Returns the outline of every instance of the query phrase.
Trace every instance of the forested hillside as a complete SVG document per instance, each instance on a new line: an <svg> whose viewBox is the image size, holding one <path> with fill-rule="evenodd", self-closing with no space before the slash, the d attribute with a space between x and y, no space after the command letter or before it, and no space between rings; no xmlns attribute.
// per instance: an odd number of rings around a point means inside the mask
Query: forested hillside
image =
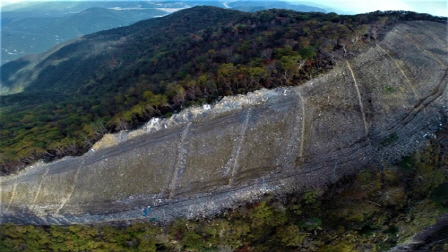
<svg viewBox="0 0 448 252"><path fill-rule="evenodd" d="M2 6L1 11L1 31L2 35L1 56L1 65L26 55L45 52L52 47L74 38L95 32L133 24L139 21L155 17L161 17L181 9L203 4L224 7L221 2L205 1L196 2L192 1L179 2L159 1L155 2L131 1L20 1L14 4Z"/></svg>
<svg viewBox="0 0 448 252"><path fill-rule="evenodd" d="M3 174L8 174L39 159L50 160L68 155L80 155L105 133L137 127L153 116L168 116L184 107L212 102L226 95L242 94L261 88L272 88L284 85L298 85L329 69L340 59L353 56L379 39L381 31L400 21L421 19L442 22L447 20L413 12L378 12L353 16L339 16L334 13L306 13L282 10L272 10L248 13L211 7L194 7L165 17L140 22L132 26L110 30L89 35L68 44L46 57L25 58L2 65L2 88L13 89L22 84L24 92L2 96L0 102L0 136L1 170Z"/></svg>

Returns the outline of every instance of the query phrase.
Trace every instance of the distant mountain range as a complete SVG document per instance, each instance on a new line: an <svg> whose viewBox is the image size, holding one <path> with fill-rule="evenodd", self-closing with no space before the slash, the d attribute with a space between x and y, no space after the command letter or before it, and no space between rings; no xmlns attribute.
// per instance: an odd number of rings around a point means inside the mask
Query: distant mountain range
<svg viewBox="0 0 448 252"><path fill-rule="evenodd" d="M8 62L26 55L44 52L54 46L74 38L103 30L129 25L141 20L163 16L182 9L199 5L207 5L233 9L250 12L274 8L281 9L288 9L307 12L327 12L323 9L302 4L296 5L280 1L236 1L232 2L214 1L184 1L172 2L166 1L150 2L122 1L118 2L114 1L46 2L33 2L23 3L2 7L2 20L1 35L2 44L1 53L1 64Z"/></svg>
<svg viewBox="0 0 448 252"><path fill-rule="evenodd" d="M278 1L237 1L226 4L231 8L242 11L249 12L253 12L263 10L276 8L277 9L289 9L297 11L308 12L321 12L326 13L327 11L321 8L319 8L302 4L291 4L286 2Z"/></svg>
<svg viewBox="0 0 448 252"><path fill-rule="evenodd" d="M103 30L129 25L138 21L155 17L166 15L189 6L181 3L173 3L153 4L142 2L103 2L99 1L91 2L86 1L82 2L59 2L31 3L8 6L2 9L2 44L1 53L2 57L1 62L2 64L28 54L40 53L45 51L56 45L64 42L73 38Z"/></svg>

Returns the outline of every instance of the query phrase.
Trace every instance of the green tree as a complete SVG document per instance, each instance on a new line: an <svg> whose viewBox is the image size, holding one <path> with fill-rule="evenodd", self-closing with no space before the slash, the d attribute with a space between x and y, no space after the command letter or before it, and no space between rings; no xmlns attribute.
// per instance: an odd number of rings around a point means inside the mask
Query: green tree
<svg viewBox="0 0 448 252"><path fill-rule="evenodd" d="M285 80L286 84L291 84L291 81L295 74L297 74L302 67L304 66L305 62L300 56L282 56L281 61L281 66L283 70L282 74Z"/></svg>
<svg viewBox="0 0 448 252"><path fill-rule="evenodd" d="M252 67L249 69L250 81L250 85L253 83L255 83L257 89L259 86L261 78L262 79L267 77L268 76L268 72L263 68L259 67Z"/></svg>
<svg viewBox="0 0 448 252"><path fill-rule="evenodd" d="M295 225L286 225L288 226L283 226L277 227L276 232L276 236L279 243L283 245L288 247L293 246L300 246L306 236L305 234L301 233L299 228Z"/></svg>

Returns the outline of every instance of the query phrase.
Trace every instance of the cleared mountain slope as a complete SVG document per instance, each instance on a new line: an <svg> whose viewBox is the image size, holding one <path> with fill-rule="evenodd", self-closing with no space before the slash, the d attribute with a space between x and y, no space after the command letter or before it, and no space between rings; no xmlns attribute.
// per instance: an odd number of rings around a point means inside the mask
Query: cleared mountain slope
<svg viewBox="0 0 448 252"><path fill-rule="evenodd" d="M375 33L395 23L402 18L433 20L431 16L419 16L414 13L376 13L354 16L338 16L334 14L308 13L280 10L271 10L248 14L241 12L210 7L196 7L159 19L149 20L130 26L90 35L68 43L43 54L11 62L2 66L2 88L4 92L21 92L13 95L1 95L0 108L2 115L0 121L0 174L9 174L40 159L53 160L69 155L80 155L86 152L104 133L136 128L154 116L168 115L186 107L214 101L224 96L243 94L265 87L272 88L284 85L298 85L332 67L335 60L354 54L361 49L372 45L376 38Z"/></svg>
<svg viewBox="0 0 448 252"><path fill-rule="evenodd" d="M300 86L257 91L246 96L226 97L210 109L196 108L188 109L166 120L150 122L136 131L124 131L114 135L107 135L88 153L80 157L71 157L49 164L38 164L17 174L1 178L1 192L2 222L41 224L87 223L155 218L164 221L179 216L209 215L267 192L281 192L329 183L366 165L399 158L423 146L434 131L447 122L448 110L446 25L422 20L397 24L377 45L352 60L339 61L333 70ZM151 208L147 216L141 215L148 204Z"/></svg>

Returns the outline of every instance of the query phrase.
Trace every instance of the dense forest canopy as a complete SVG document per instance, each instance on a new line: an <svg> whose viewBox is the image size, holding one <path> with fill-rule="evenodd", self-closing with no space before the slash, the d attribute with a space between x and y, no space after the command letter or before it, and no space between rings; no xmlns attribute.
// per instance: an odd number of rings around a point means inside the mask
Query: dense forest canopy
<svg viewBox="0 0 448 252"><path fill-rule="evenodd" d="M88 35L77 41L68 44L37 63L38 75L21 93L2 96L0 100L0 165L2 174L8 174L39 159L51 160L65 156L82 154L106 133L135 128L152 117L169 116L185 107L213 102L227 95L243 94L257 89L300 84L331 68L337 60L353 56L379 39L382 31L398 22L409 20L427 20L446 23L446 18L439 18L428 15L402 11L377 12L352 16L343 16L332 13L308 13L274 9L252 13L248 13L211 7L194 7L165 17L142 21L128 27L114 29ZM12 87L19 84L8 79L16 72L32 63L18 59L2 66L2 85ZM33 73L22 71L25 76Z"/></svg>

